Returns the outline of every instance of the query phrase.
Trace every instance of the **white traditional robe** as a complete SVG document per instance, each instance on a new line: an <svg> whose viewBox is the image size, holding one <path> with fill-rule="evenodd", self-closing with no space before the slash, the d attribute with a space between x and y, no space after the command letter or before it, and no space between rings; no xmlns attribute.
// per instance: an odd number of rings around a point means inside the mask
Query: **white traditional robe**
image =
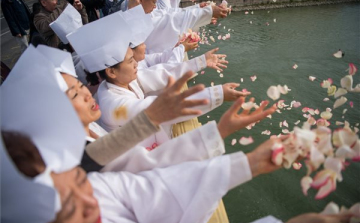
<svg viewBox="0 0 360 223"><path fill-rule="evenodd" d="M209 24L211 20L213 12L210 5L203 8L195 7L177 12L169 12L165 10L155 10L151 13L152 17L152 21L154 25L154 29L145 42L147 49L146 48L147 53L156 53L165 51L165 50L173 48L177 43L179 39L179 36L187 32L189 28L196 30L200 27Z"/></svg>
<svg viewBox="0 0 360 223"><path fill-rule="evenodd" d="M122 172L92 173L88 175L94 190L94 195L98 200L101 211L101 215L103 223L110 222L131 222L154 223L162 222L171 223L195 223L207 222L211 215L218 205L218 202L228 191L236 186L251 180L252 176L248 161L246 155L240 152L234 154L221 156L204 161L199 161L187 162L165 168L158 168L148 171L133 174L126 172Z"/></svg>
<svg viewBox="0 0 360 223"><path fill-rule="evenodd" d="M102 114L101 119L101 125L105 130L110 131L124 124L140 112L148 107L156 98L156 96L149 96L145 98L144 94L136 79L130 85L132 91L112 84L104 81L100 84L97 94L98 94L99 103ZM198 106L195 108L201 110L203 114L221 105L223 101L223 92L221 84L216 86L207 88L187 98L190 100L193 99L208 99L210 102L206 105ZM193 118L195 116L184 116L162 124L159 132L146 139L139 144L145 147L151 147L155 143L159 145L167 141L171 138L171 125L183 121ZM125 117L118 119L114 116L114 111L122 106L126 108L127 112L127 117ZM144 86L145 82L142 82L142 86ZM150 82L149 78L146 82Z"/></svg>
<svg viewBox="0 0 360 223"><path fill-rule="evenodd" d="M161 53L146 54L144 60L138 62L138 69L143 69L148 68L155 65L163 63L171 63L171 64L175 63L179 63L183 62L185 55L185 47L181 44L173 49L169 49Z"/></svg>

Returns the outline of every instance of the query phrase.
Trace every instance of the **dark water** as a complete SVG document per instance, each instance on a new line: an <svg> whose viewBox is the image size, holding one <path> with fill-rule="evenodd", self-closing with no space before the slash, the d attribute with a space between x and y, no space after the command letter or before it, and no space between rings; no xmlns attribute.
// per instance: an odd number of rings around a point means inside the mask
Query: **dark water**
<svg viewBox="0 0 360 223"><path fill-rule="evenodd" d="M293 100L300 101L303 107L309 107L323 111L328 107L332 108L335 99L330 96L330 101L323 102L324 97L328 97L326 90L320 87L321 81L330 78L334 79L334 84L339 87L341 78L347 74L348 63L353 63L360 69L360 3L326 6L284 9L265 11L255 11L253 15L241 13L232 13L227 19L220 21L221 26L210 26L211 34L217 41L210 46L201 45L201 49L191 55L198 55L214 47L220 47L220 52L228 55L229 67L223 72L224 76L222 79L216 71L207 69L204 75L199 75L195 81L210 87L210 83L221 84L228 82L239 82L241 77L245 80L240 87L249 90L258 102L267 99L266 90L270 85L285 84L293 91L280 97L288 104ZM344 178L343 182L337 183L337 190L322 200L314 200L316 190L310 189L307 197L301 193L300 181L306 170L305 166L300 170L280 170L270 174L258 177L247 183L229 192L224 198L226 209L231 223L249 222L267 215L272 215L285 221L294 216L307 212L320 212L330 200L348 207L355 203L360 201L360 163L352 163L343 173ZM249 152L262 142L270 137L260 133L267 129L273 134L282 133L278 123L286 119L289 124L289 130L293 129L297 120L306 121L300 108L273 114L273 119L267 119L258 124L251 130L244 129L232 135L225 140L227 153L238 151ZM332 111L334 115L331 121L331 128L336 128L335 121L349 121L352 126L360 122L360 93L350 93L345 96L355 104L352 109L348 103ZM229 107L231 103L225 103L222 107L215 110L206 116L201 117L200 122L205 123L210 120L218 120L222 113ZM247 146L242 146L238 144L231 146L232 138L239 139L243 136L252 136L256 142ZM233 29L230 39L224 41L216 39L219 34L224 35L229 29ZM345 51L345 58L337 59L331 55L339 49ZM360 83L360 71L354 77L354 85ZM313 82L309 81L308 75L318 78ZM249 78L257 74L257 79L254 83ZM349 110L343 116L342 113L345 108ZM291 69L296 62L298 69ZM275 17L277 22L272 21ZM270 25L266 26L267 21Z"/></svg>

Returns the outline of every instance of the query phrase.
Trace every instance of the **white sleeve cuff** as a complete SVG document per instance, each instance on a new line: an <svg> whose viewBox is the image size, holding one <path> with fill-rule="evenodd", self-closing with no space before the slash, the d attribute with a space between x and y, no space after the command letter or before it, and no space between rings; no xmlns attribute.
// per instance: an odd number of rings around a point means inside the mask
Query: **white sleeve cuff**
<svg viewBox="0 0 360 223"><path fill-rule="evenodd" d="M197 71L199 71L206 68L207 67L206 63L206 59L204 54L200 56L199 56L195 58L194 58L196 62L197 67Z"/></svg>
<svg viewBox="0 0 360 223"><path fill-rule="evenodd" d="M201 138L203 141L208 154L208 158L219 156L225 153L225 148L223 140L221 137L219 132L215 121L212 121L207 124L201 127L201 131L200 132Z"/></svg>
<svg viewBox="0 0 360 223"><path fill-rule="evenodd" d="M230 174L231 174L229 186L229 190L252 179L252 175L249 163L246 155L242 152L238 152L230 154L231 164L231 170Z"/></svg>
<svg viewBox="0 0 360 223"><path fill-rule="evenodd" d="M211 106L211 110L217 108L215 107L219 107L223 102L224 97L223 92L222 85L217 85L209 88L210 92L211 102L210 100Z"/></svg>

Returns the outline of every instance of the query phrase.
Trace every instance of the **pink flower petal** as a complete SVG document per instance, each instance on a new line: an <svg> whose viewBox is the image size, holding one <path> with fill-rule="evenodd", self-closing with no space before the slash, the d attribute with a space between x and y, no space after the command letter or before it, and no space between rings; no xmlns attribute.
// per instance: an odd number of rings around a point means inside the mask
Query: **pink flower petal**
<svg viewBox="0 0 360 223"><path fill-rule="evenodd" d="M253 138L251 136L249 137L241 137L239 141L240 144L243 145L248 145L254 142Z"/></svg>
<svg viewBox="0 0 360 223"><path fill-rule="evenodd" d="M298 162L294 162L296 163L293 163L292 167L293 165L293 169L298 170L300 170L302 166L302 164ZM309 186L310 188L310 185Z"/></svg>
<svg viewBox="0 0 360 223"><path fill-rule="evenodd" d="M268 130L264 130L266 131L261 132L261 134L266 135L270 135L272 133Z"/></svg>
<svg viewBox="0 0 360 223"><path fill-rule="evenodd" d="M319 172L318 172L313 179L313 181L311 185L312 188L317 189L318 189L327 184L327 183L330 179L331 175L331 171L327 170L323 170Z"/></svg>
<svg viewBox="0 0 360 223"><path fill-rule="evenodd" d="M327 196L333 191L336 189L336 181L330 179L323 187L321 187L317 194L316 193L315 199L322 199Z"/></svg>
<svg viewBox="0 0 360 223"><path fill-rule="evenodd" d="M353 101L350 101L349 104L351 107L352 109L354 105Z"/></svg>
<svg viewBox="0 0 360 223"><path fill-rule="evenodd" d="M201 71L201 75L203 75L205 72L206 71Z"/></svg>
<svg viewBox="0 0 360 223"><path fill-rule="evenodd" d="M232 139L231 144L232 146L236 144L237 140L236 139Z"/></svg>
<svg viewBox="0 0 360 223"><path fill-rule="evenodd" d="M325 80L321 83L321 87L323 88L327 88L331 86L332 82L332 79L330 78L326 80Z"/></svg>
<svg viewBox="0 0 360 223"><path fill-rule="evenodd" d="M273 145L272 150L272 162L276 165L280 166L282 164L284 148L282 144L279 144L277 143Z"/></svg>
<svg viewBox="0 0 360 223"><path fill-rule="evenodd" d="M288 127L288 124L286 120L283 121L283 126Z"/></svg>
<svg viewBox="0 0 360 223"><path fill-rule="evenodd" d="M297 69L298 67L297 63L296 65L295 63L292 67L293 69Z"/></svg>
<svg viewBox="0 0 360 223"><path fill-rule="evenodd" d="M356 67L353 63L349 63L349 75L353 75L357 72L357 68Z"/></svg>
<svg viewBox="0 0 360 223"><path fill-rule="evenodd" d="M257 78L257 76L255 75L253 76L251 76L250 79L254 82Z"/></svg>

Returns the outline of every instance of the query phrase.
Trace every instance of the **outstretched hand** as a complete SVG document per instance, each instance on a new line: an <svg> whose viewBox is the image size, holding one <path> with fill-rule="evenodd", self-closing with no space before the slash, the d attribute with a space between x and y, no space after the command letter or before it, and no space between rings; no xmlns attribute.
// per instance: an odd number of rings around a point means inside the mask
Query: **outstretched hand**
<svg viewBox="0 0 360 223"><path fill-rule="evenodd" d="M218 128L221 135L223 139L235 132L255 122L257 122L263 119L270 114L274 113L276 110L276 106L275 104L271 107L265 110L263 109L270 103L267 101L263 101L259 107L255 111L251 112L248 110L243 110L240 114L238 113L242 106L245 100L242 96L239 99L235 101L231 107L223 114L218 124ZM251 98L249 101L254 102L254 98Z"/></svg>
<svg viewBox="0 0 360 223"><path fill-rule="evenodd" d="M240 85L241 84L235 83L227 83L222 85L224 98L224 101L234 101L240 97L245 96L247 96L251 94L251 92L246 91L248 92L238 91L234 89Z"/></svg>
<svg viewBox="0 0 360 223"><path fill-rule="evenodd" d="M182 42L181 43L184 47L185 48L185 52L188 52L197 48L198 47L198 43L196 42L190 42L190 40L192 39L188 38Z"/></svg>
<svg viewBox="0 0 360 223"><path fill-rule="evenodd" d="M218 18L223 18L227 17L227 14L228 10L224 8L219 6L213 5L212 7L213 13L213 17Z"/></svg>
<svg viewBox="0 0 360 223"><path fill-rule="evenodd" d="M205 53L206 63L207 67L208 67L212 68L216 70L223 71L220 67L225 68L227 68L228 67L224 64L229 64L227 63L229 62L224 59L222 59L226 57L226 55L224 54L215 54L219 49L220 48L215 48Z"/></svg>
<svg viewBox="0 0 360 223"><path fill-rule="evenodd" d="M208 99L194 100L186 100L186 98L198 92L202 91L205 87L201 84L194 86L183 92L180 92L183 85L193 76L193 72L189 71L190 72L185 73L182 77L175 82L174 78L170 76L166 87L164 90L157 98L145 111L145 112L149 118L154 124L158 125L164 122L169 121L176 118L181 116L194 115L200 115L203 111L190 108L201 105L205 105L209 103Z"/></svg>

